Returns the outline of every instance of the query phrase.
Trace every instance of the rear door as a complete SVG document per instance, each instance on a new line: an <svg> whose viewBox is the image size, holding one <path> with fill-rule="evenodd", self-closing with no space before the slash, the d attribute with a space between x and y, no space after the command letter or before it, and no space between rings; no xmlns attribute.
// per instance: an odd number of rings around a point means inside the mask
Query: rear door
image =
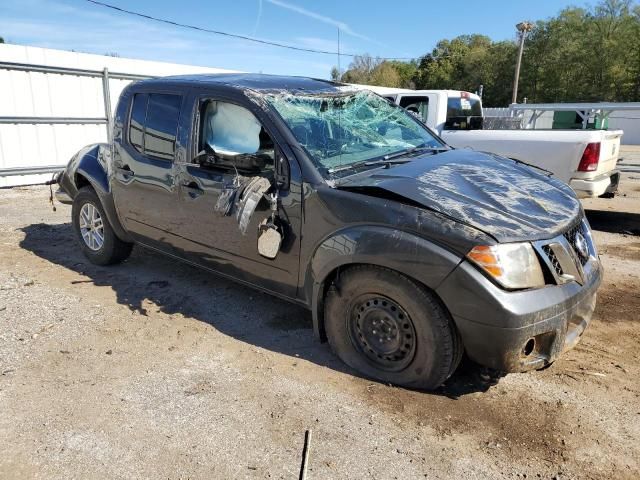
<svg viewBox="0 0 640 480"><path fill-rule="evenodd" d="M119 217L129 232L141 241L163 249L174 243L173 235L180 229L182 220L179 215L178 192L175 161L179 146L177 136L178 125L184 99L182 95L166 92L145 91L136 93L131 97L128 117L120 139L116 139L114 152L112 186L115 203Z"/></svg>

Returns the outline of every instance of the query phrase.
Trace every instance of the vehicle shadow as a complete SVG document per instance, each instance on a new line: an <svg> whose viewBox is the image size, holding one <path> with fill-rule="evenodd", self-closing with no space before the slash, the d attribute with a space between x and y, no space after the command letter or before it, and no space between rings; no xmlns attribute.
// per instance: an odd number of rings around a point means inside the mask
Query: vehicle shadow
<svg viewBox="0 0 640 480"><path fill-rule="evenodd" d="M625 234L629 235L640 236L640 214L624 212L604 210L586 210L585 212L588 220L593 230L601 231L610 233Z"/></svg>
<svg viewBox="0 0 640 480"><path fill-rule="evenodd" d="M19 243L21 247L48 261L88 277L90 280L77 280L70 283L92 283L97 286L108 286L115 292L117 302L142 315L151 315L158 310L168 315L177 314L204 322L227 335L253 345L357 376L362 376L345 365L332 354L328 345L319 343L313 335L311 315L308 310L209 273L137 246L130 258L122 264L108 267L95 266L86 260L78 247L70 224L51 224L38 223L21 228L26 237ZM468 393L485 391L497 382L498 378L467 359L456 374L434 393L452 398L457 398Z"/></svg>

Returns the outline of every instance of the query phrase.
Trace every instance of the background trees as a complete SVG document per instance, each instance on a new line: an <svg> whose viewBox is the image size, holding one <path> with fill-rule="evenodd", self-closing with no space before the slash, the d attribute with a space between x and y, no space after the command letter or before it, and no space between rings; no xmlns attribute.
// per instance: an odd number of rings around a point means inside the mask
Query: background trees
<svg viewBox="0 0 640 480"><path fill-rule="evenodd" d="M607 101L640 101L640 6L634 0L602 0L597 5L587 8L570 7L563 10L555 17L537 21L535 29L526 40L519 90L519 102L526 97L528 102ZM506 106L510 103L517 50L517 41L493 41L484 35L472 34L441 40L432 51L411 62L385 61L367 55L357 56L342 75L334 68L331 78L353 83L424 89L457 89L476 92L480 85L484 86L483 102L487 106Z"/></svg>

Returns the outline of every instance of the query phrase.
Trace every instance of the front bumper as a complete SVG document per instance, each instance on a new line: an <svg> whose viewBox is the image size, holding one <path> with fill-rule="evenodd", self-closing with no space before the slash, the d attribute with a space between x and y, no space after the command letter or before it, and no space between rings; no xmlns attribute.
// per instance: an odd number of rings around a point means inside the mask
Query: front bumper
<svg viewBox="0 0 640 480"><path fill-rule="evenodd" d="M596 301L596 292L602 280L602 268L598 259L592 258L585 267L585 283L580 285L574 281L561 285L552 285L539 289L511 292L500 289L466 261L461 263L437 290L452 315L463 340L465 351L470 358L479 364L505 372L520 372L541 368L555 361L561 353L575 346L591 320Z"/></svg>

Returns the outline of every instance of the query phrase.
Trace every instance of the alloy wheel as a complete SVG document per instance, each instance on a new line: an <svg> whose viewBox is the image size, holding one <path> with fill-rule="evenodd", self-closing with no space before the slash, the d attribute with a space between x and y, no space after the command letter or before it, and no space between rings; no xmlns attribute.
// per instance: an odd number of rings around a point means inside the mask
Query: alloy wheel
<svg viewBox="0 0 640 480"><path fill-rule="evenodd" d="M91 203L85 203L82 207L80 211L79 225L82 238L87 247L93 251L98 251L104 246L104 229L103 220L97 208Z"/></svg>

